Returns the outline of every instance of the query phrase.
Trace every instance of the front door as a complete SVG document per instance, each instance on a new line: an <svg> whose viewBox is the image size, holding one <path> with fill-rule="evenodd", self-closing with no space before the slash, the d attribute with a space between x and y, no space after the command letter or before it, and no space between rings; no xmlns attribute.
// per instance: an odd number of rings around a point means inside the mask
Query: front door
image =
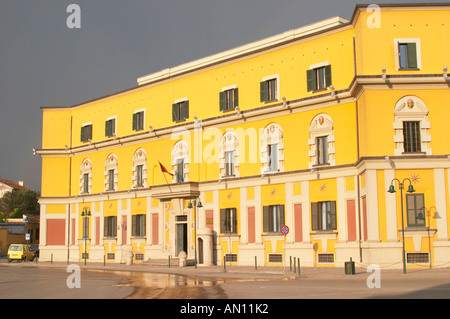
<svg viewBox="0 0 450 319"><path fill-rule="evenodd" d="M178 256L181 251L185 251L187 255L187 246L188 248L187 241L187 223L178 223L180 224L176 224L176 256Z"/></svg>

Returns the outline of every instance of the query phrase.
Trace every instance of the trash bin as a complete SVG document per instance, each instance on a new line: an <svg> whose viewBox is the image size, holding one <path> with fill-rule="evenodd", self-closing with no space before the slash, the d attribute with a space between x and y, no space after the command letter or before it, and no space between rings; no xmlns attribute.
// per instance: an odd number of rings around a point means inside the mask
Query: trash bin
<svg viewBox="0 0 450 319"><path fill-rule="evenodd" d="M352 260L352 258L351 257L349 262L345 262L345 274L347 275L351 275L355 274L355 264Z"/></svg>
<svg viewBox="0 0 450 319"><path fill-rule="evenodd" d="M179 267L186 267L186 264L187 256L186 252L182 251L179 254Z"/></svg>

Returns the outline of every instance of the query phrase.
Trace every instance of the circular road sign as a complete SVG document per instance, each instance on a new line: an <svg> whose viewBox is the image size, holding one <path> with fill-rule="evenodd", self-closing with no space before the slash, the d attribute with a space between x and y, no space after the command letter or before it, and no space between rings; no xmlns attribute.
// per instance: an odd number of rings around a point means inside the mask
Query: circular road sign
<svg viewBox="0 0 450 319"><path fill-rule="evenodd" d="M285 225L281 227L281 232L283 235L287 235L289 232L289 227L286 225Z"/></svg>

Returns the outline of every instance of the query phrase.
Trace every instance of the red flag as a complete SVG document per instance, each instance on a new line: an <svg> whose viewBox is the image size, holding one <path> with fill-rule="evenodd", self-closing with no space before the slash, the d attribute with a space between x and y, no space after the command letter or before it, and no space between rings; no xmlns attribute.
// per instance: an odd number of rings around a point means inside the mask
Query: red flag
<svg viewBox="0 0 450 319"><path fill-rule="evenodd" d="M165 173L169 174L169 175L173 176L173 174L171 173L158 161L162 172Z"/></svg>

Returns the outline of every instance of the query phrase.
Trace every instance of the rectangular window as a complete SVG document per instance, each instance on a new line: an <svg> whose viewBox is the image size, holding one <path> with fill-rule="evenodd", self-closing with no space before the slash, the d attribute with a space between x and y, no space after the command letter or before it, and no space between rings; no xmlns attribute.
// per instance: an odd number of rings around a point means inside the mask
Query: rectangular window
<svg viewBox="0 0 450 319"><path fill-rule="evenodd" d="M104 217L104 237L115 237L117 234L117 216L107 216L109 217Z"/></svg>
<svg viewBox="0 0 450 319"><path fill-rule="evenodd" d="M189 101L185 100L187 101L178 102L173 104L172 107L172 118L173 122L178 122L183 121L189 118Z"/></svg>
<svg viewBox="0 0 450 319"><path fill-rule="evenodd" d="M105 122L105 136L107 137L111 137L115 136L116 132L115 131L115 119L110 119Z"/></svg>
<svg viewBox="0 0 450 319"><path fill-rule="evenodd" d="M237 231L237 213L236 208L228 208L224 209L220 209L220 220L221 221L220 228L220 232L223 233L236 233Z"/></svg>
<svg viewBox="0 0 450 319"><path fill-rule="evenodd" d="M284 212L284 205L272 205L268 206L263 206L263 231L269 233L276 233L280 232L281 228L284 224L285 219Z"/></svg>
<svg viewBox="0 0 450 319"><path fill-rule="evenodd" d="M133 131L137 131L145 129L144 128L144 111L140 111L133 114L133 120L132 125Z"/></svg>
<svg viewBox="0 0 450 319"><path fill-rule="evenodd" d="M268 147L268 152L269 166L269 170L272 171L277 171L278 169L278 144L269 144Z"/></svg>
<svg viewBox="0 0 450 319"><path fill-rule="evenodd" d="M138 187L142 187L143 185L143 165L137 165L136 168L136 186Z"/></svg>
<svg viewBox="0 0 450 319"><path fill-rule="evenodd" d="M327 136L322 136L324 137L320 137L316 138L316 143L317 155L316 153L317 159L317 164L319 165L328 163L328 147Z"/></svg>
<svg viewBox="0 0 450 319"><path fill-rule="evenodd" d="M132 236L145 236L146 234L146 215L144 214L139 214L137 215L132 215Z"/></svg>
<svg viewBox="0 0 450 319"><path fill-rule="evenodd" d="M420 127L420 122L418 121L404 121L403 124L404 152L408 153L409 152L421 152L421 148Z"/></svg>
<svg viewBox="0 0 450 319"><path fill-rule="evenodd" d="M425 226L425 211L424 198L424 194L406 194L407 217L407 225L412 227L417 226Z"/></svg>
<svg viewBox="0 0 450 319"><path fill-rule="evenodd" d="M417 52L416 43L412 42L413 43L403 43L399 42L398 44L399 64L399 69L416 69L418 68L417 57Z"/></svg>
<svg viewBox="0 0 450 319"><path fill-rule="evenodd" d="M311 203L311 220L312 230L337 230L336 215L336 201L324 201L322 202L315 202Z"/></svg>
<svg viewBox="0 0 450 319"><path fill-rule="evenodd" d="M235 89L231 89L220 92L220 111L227 111L235 109L238 105L238 88L233 88Z"/></svg>
<svg viewBox="0 0 450 319"><path fill-rule="evenodd" d="M90 174L87 173L83 174L83 193L89 193L89 175Z"/></svg>
<svg viewBox="0 0 450 319"><path fill-rule="evenodd" d="M184 182L184 159L178 159L177 162L177 169L176 174L177 182L180 183Z"/></svg>
<svg viewBox="0 0 450 319"><path fill-rule="evenodd" d="M108 171L108 190L115 190L115 179L114 181L115 174L115 170L113 169Z"/></svg>
<svg viewBox="0 0 450 319"><path fill-rule="evenodd" d="M275 77L274 79L270 79L265 81L260 82L260 101L263 102L268 102L277 100L277 80Z"/></svg>
<svg viewBox="0 0 450 319"><path fill-rule="evenodd" d="M81 142L90 142L92 139L92 124L88 124L90 125L86 125L82 126L81 131Z"/></svg>
<svg viewBox="0 0 450 319"><path fill-rule="evenodd" d="M234 174L234 151L228 151L226 152L225 153L225 160L226 176L233 176Z"/></svg>
<svg viewBox="0 0 450 319"><path fill-rule="evenodd" d="M82 236L83 240L85 238L89 238L89 218L87 217L83 217L83 238Z"/></svg>
<svg viewBox="0 0 450 319"><path fill-rule="evenodd" d="M326 65L326 66L314 68L309 70L307 70L307 91L311 92L316 91L323 90L331 86L331 65Z"/></svg>

